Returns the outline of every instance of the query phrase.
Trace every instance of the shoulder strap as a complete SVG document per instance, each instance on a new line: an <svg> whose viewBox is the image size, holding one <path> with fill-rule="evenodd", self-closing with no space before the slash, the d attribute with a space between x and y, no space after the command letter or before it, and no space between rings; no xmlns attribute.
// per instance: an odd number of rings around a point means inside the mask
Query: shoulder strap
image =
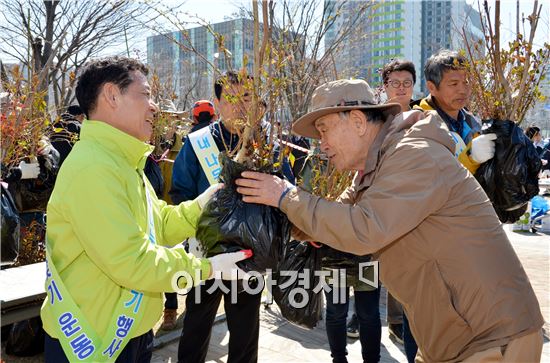
<svg viewBox="0 0 550 363"><path fill-rule="evenodd" d="M144 293L142 292L121 287L122 291L113 313L104 337L98 336L78 306L69 293L51 259L51 253L46 242L46 264L47 268L46 285L47 298L44 304L50 304L55 320L56 334L65 354L69 361L96 362L111 362L115 360L133 336L133 332L142 319L145 309L140 309ZM147 205L148 235L150 243L156 244L155 228L154 224L152 200L146 179L143 175Z"/></svg>
<svg viewBox="0 0 550 363"><path fill-rule="evenodd" d="M221 172L221 167L219 163L218 156L220 152L211 134L209 127L205 127L188 135L189 140L205 174L208 180L211 185L216 183Z"/></svg>

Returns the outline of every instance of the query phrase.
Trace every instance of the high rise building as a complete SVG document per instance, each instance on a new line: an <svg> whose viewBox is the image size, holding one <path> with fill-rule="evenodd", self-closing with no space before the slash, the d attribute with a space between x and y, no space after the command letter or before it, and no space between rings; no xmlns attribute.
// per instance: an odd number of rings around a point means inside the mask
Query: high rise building
<svg viewBox="0 0 550 363"><path fill-rule="evenodd" d="M545 79L542 80L539 85L539 89L542 93L543 99L536 100L533 106L527 113L522 125L524 128L532 125L537 126L541 129L542 136L546 138L550 138L550 69L547 69Z"/></svg>
<svg viewBox="0 0 550 363"><path fill-rule="evenodd" d="M421 64L424 65L429 57L441 49L464 49L462 31L464 30L469 38L483 39L483 34L481 28L480 13L464 1L435 1L422 1L422 31ZM421 89L426 92L425 80L422 74L421 81Z"/></svg>
<svg viewBox="0 0 550 363"><path fill-rule="evenodd" d="M423 65L430 55L443 48L461 48L461 36L458 30L464 28L469 35L481 36L479 13L467 4L465 0L445 1L427 0L423 1L407 0L376 0L361 14L352 37L342 43L341 52L335 59L339 76L363 78L373 85L379 85L381 81L379 70L392 59L403 58L414 62L417 72L417 82L414 91L416 97L425 92L425 83L423 75ZM339 27L359 10L360 4L354 1L350 1L340 9L339 19L327 33L325 40L326 47L336 40ZM334 0L325 0L325 6L334 8Z"/></svg>
<svg viewBox="0 0 550 363"><path fill-rule="evenodd" d="M188 107L197 99L211 97L214 79L217 75L213 71L214 67L223 72L229 69L234 70L239 70L245 67L251 72L253 55L253 20L241 18L210 25L192 28L187 30L147 37L147 58L148 66L158 74L162 83L170 85L178 97L179 109ZM219 39L223 39L223 50L219 46Z"/></svg>

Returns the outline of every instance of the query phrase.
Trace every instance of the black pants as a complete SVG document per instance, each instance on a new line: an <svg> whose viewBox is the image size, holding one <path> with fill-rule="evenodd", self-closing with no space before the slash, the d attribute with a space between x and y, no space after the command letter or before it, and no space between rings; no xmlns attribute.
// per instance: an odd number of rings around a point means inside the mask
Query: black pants
<svg viewBox="0 0 550 363"><path fill-rule="evenodd" d="M359 338L361 345L363 362L371 363L380 361L381 330L382 330L379 310L380 292L380 288L372 291L355 291L355 310L359 324ZM349 301L349 286L345 291L346 301L339 303L333 303L333 297L336 292L334 288L330 291L325 292L326 298L326 330L332 358L334 363L347 363L347 350L346 321L348 313Z"/></svg>
<svg viewBox="0 0 550 363"><path fill-rule="evenodd" d="M178 308L178 304L177 293L165 293L165 299L164 308L167 309L176 309Z"/></svg>
<svg viewBox="0 0 550 363"><path fill-rule="evenodd" d="M117 363L149 363L152 357L153 343L153 333L152 330L140 336L131 339L123 349L115 361ZM47 334L45 336L45 344L44 359L45 363L70 363L66 356L58 339L54 339Z"/></svg>
<svg viewBox="0 0 550 363"><path fill-rule="evenodd" d="M410 329L409 322L404 312L403 315L403 333L404 347L408 363L414 363L416 354L417 354L418 348L415 340Z"/></svg>
<svg viewBox="0 0 550 363"><path fill-rule="evenodd" d="M207 290L211 288L215 280L208 280L205 284L196 287L189 292L186 299L186 307L182 334L179 341L178 358L178 363L200 363L205 362L213 324L222 296L224 297L224 305L229 333L229 348L228 363L255 363L258 359L259 317L259 309L261 302L261 292L253 295L243 291L237 294L237 303L231 304L231 281L216 280L228 288L230 292L226 293L217 288L211 294ZM200 298L200 303L195 302L197 293Z"/></svg>

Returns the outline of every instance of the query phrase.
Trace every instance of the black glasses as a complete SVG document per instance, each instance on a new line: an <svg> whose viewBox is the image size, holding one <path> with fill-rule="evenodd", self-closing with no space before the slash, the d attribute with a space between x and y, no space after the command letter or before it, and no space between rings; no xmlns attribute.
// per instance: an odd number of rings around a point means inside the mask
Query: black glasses
<svg viewBox="0 0 550 363"><path fill-rule="evenodd" d="M392 86L394 88L399 88L402 86L405 88L409 88L413 85L413 81L411 80L400 81L396 80L389 80L388 79L387 84Z"/></svg>

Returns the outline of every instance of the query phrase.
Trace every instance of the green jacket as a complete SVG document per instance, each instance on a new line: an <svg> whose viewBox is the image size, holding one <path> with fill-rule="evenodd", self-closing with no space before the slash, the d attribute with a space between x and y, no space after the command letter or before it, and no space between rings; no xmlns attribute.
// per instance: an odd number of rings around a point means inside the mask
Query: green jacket
<svg viewBox="0 0 550 363"><path fill-rule="evenodd" d="M195 277L195 271L200 269L202 276L210 276L210 265L207 259L201 260L187 254L182 247L167 248L181 243L185 238L194 236L200 211L198 203L194 201L185 202L172 207L157 198L150 184L142 176L147 155L152 151L152 147L129 135L105 123L97 121L85 121L78 141L61 168L47 208L47 241L52 261L71 296L98 335L103 337L122 290L121 286L143 292L142 309L144 315L134 332L134 337L146 333L159 320L163 305L163 292L175 291L170 281L176 272L185 271ZM147 207L145 187L149 189L152 201L157 244L153 245L148 239L147 224ZM45 331L51 336L56 338L54 318L47 298L40 311ZM186 281L180 280L180 288L185 287Z"/></svg>

